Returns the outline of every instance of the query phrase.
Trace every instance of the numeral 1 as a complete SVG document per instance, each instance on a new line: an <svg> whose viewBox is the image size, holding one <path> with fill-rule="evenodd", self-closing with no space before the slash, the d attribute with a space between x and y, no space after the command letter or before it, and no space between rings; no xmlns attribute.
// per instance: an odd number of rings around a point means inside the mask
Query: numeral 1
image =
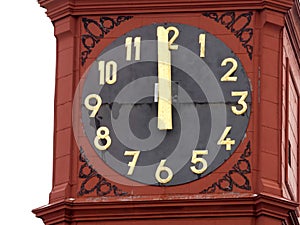
<svg viewBox="0 0 300 225"><path fill-rule="evenodd" d="M206 39L206 35L204 34L200 34L199 36L200 52L199 56L202 58L206 57L205 56L205 51Z"/></svg>
<svg viewBox="0 0 300 225"><path fill-rule="evenodd" d="M132 37L127 37L125 40L126 56L126 61L131 61L132 46ZM141 37L135 37L134 40L135 55L135 59L136 61L140 60L140 49L141 41Z"/></svg>
<svg viewBox="0 0 300 225"><path fill-rule="evenodd" d="M99 83L100 85L104 85L105 83L110 84L114 84L117 80L117 63L114 61L112 60L107 62L103 61L99 61L98 63L99 77Z"/></svg>
<svg viewBox="0 0 300 225"><path fill-rule="evenodd" d="M230 131L232 127L231 126L227 126L224 131L219 140L217 144L220 145L226 145L226 150L231 150L231 145L234 145L235 144L235 140L233 140L230 138L226 138Z"/></svg>

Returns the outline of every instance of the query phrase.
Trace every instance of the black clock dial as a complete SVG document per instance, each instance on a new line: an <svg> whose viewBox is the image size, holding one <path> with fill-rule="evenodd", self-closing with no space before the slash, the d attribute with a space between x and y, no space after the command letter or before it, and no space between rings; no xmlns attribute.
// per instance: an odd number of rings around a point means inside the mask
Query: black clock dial
<svg viewBox="0 0 300 225"><path fill-rule="evenodd" d="M149 185L162 185L169 186L182 184L200 179L212 172L225 162L234 152L244 138L250 116L251 98L251 92L248 78L239 59L223 42L211 34L198 28L186 25L173 23L164 23L146 26L133 30L118 38L101 53L86 73L81 95L82 100L81 115L82 125L86 136L97 155L111 168L121 175L138 182Z"/></svg>

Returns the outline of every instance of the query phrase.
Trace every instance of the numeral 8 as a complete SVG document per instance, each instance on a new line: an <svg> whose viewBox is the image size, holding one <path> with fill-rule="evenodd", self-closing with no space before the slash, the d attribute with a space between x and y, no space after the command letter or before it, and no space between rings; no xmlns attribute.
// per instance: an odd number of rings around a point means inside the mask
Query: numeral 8
<svg viewBox="0 0 300 225"><path fill-rule="evenodd" d="M99 127L96 133L97 135L94 140L94 144L97 149L102 151L103 150L107 150L107 149L111 144L111 139L109 135L109 129L107 127L103 126ZM101 145L99 144L99 140L105 140L106 142L106 144L105 145Z"/></svg>

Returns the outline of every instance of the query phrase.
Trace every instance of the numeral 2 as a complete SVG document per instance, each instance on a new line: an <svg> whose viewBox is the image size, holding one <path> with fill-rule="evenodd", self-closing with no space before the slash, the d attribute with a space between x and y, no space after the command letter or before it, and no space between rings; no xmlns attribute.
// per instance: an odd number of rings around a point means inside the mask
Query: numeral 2
<svg viewBox="0 0 300 225"><path fill-rule="evenodd" d="M233 64L232 65L232 67L222 76L221 81L225 82L228 81L234 82L237 81L237 77L235 76L231 76L237 69L238 65L237 61L233 58L227 58L223 60L221 64L222 67L226 66L229 63Z"/></svg>

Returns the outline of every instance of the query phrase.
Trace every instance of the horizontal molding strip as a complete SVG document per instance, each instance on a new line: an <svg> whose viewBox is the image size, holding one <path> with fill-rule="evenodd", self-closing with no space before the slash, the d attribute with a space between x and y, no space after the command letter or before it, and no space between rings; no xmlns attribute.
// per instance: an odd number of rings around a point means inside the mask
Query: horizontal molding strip
<svg viewBox="0 0 300 225"><path fill-rule="evenodd" d="M233 0L229 1L223 0L209 1L189 0L191 1L175 0L171 1L163 0L151 0L147 1L143 0L133 0L129 1L121 0L110 1L88 0L38 0L41 6L47 9L47 15L52 19L50 20L55 21L66 16L97 15L115 15L113 14L121 15L123 14L130 15L128 14L161 13L197 12L212 11L220 10L218 11L235 10L255 10L270 9L279 12L285 13L293 6L293 0L253 0L249 1L243 0Z"/></svg>
<svg viewBox="0 0 300 225"><path fill-rule="evenodd" d="M255 217L263 215L277 218L283 220L288 217L288 213L295 210L298 205L294 202L273 196L262 194L258 195L254 194L229 194L226 198L223 194L221 198L216 198L216 195L199 195L173 196L169 199L165 196L162 200L158 196L128 197L108 198L102 197L79 199L70 198L63 201L53 203L43 207L33 210L37 217L42 218L46 224L55 224L64 221L72 222L91 221L115 221L122 220L171 219L204 218L245 217Z"/></svg>

